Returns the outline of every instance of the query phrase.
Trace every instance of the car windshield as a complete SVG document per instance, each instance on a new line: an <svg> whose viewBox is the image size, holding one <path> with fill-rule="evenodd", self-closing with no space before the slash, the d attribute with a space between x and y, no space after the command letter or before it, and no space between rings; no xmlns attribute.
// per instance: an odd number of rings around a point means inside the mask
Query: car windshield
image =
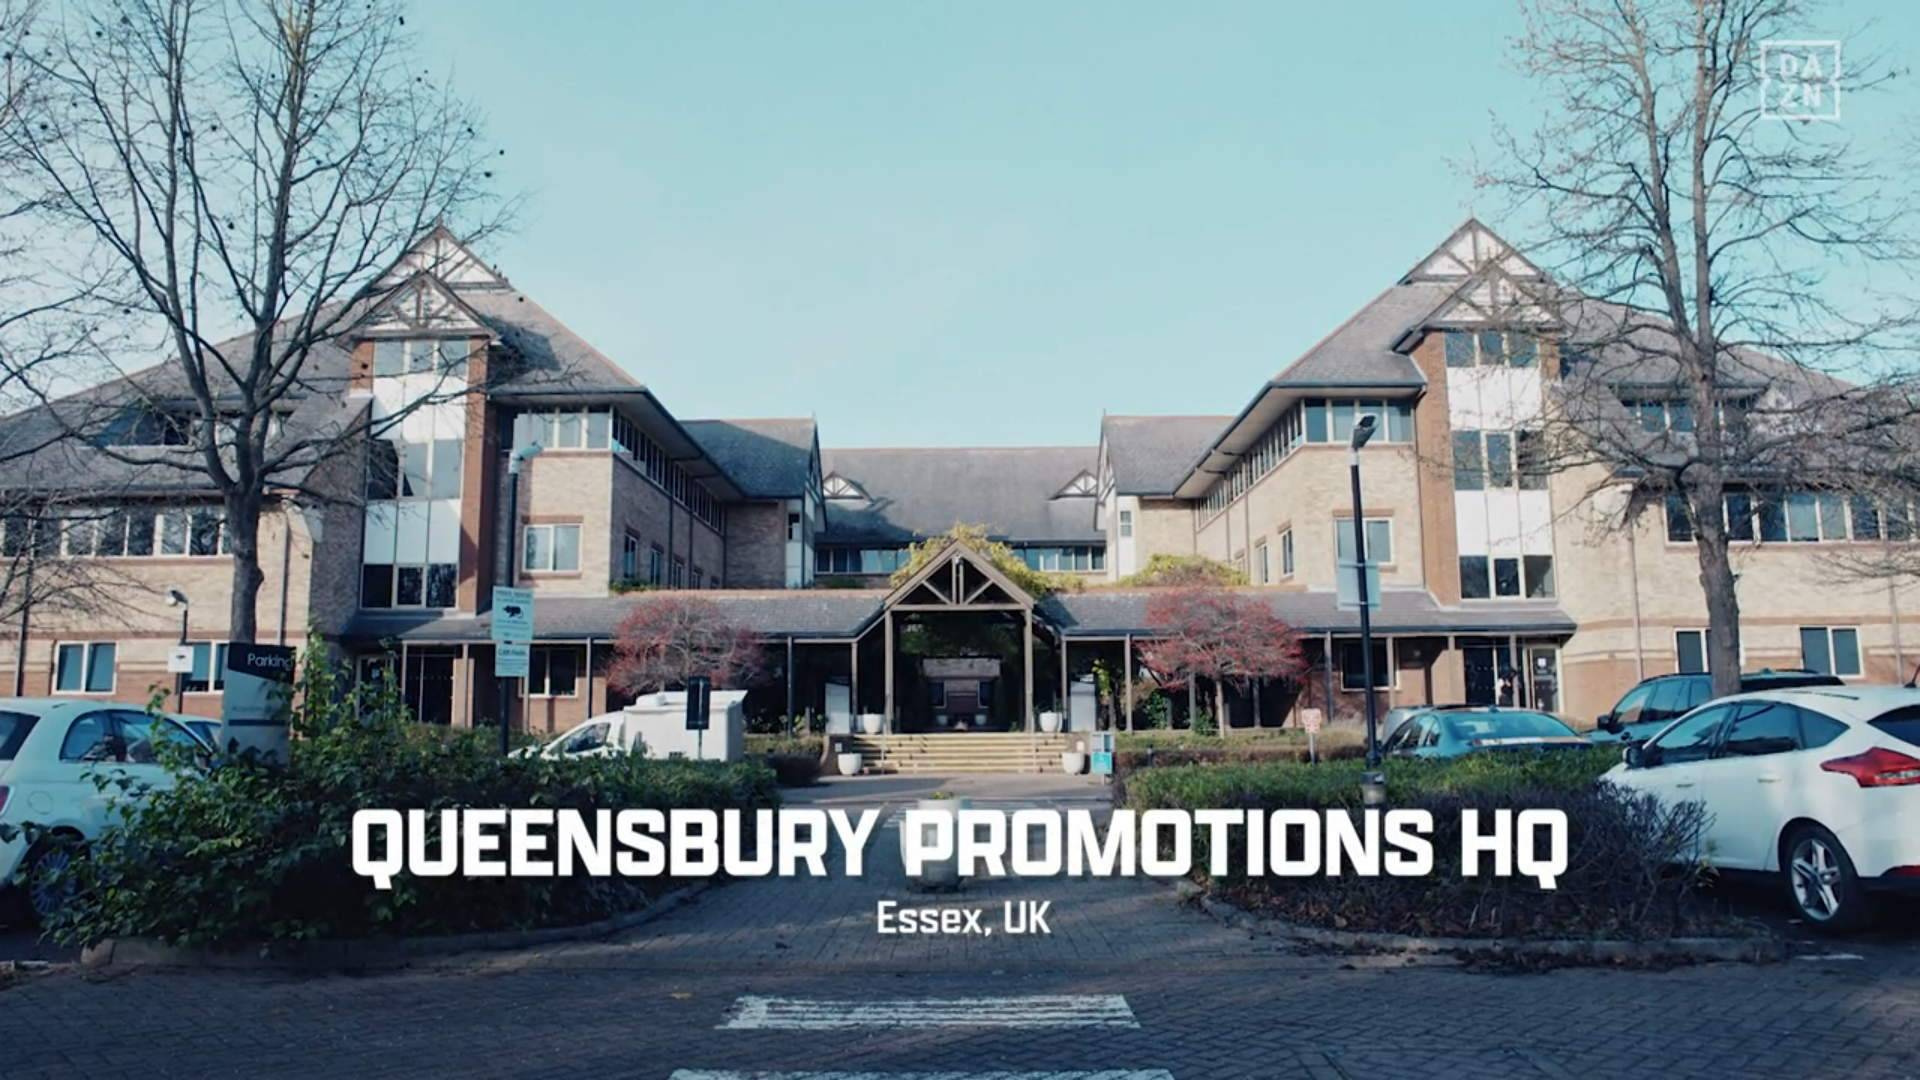
<svg viewBox="0 0 1920 1080"><path fill-rule="evenodd" d="M1920 704L1896 708L1870 721L1871 726L1881 732L1911 745L1920 746Z"/></svg>
<svg viewBox="0 0 1920 1080"><path fill-rule="evenodd" d="M1545 714L1526 711L1502 711L1448 717L1448 723L1458 739L1467 740L1575 736L1574 732L1559 720Z"/></svg>
<svg viewBox="0 0 1920 1080"><path fill-rule="evenodd" d="M37 718L29 714L12 711L0 711L0 760L12 760L36 723Z"/></svg>

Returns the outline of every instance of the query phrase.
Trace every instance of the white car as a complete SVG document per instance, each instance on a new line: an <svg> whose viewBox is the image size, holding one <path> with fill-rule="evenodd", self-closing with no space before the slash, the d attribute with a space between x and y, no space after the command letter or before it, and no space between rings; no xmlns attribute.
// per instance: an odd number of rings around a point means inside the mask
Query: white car
<svg viewBox="0 0 1920 1080"><path fill-rule="evenodd" d="M1920 892L1920 690L1903 686L1756 691L1711 702L1677 719L1642 746L1629 748L1605 779L1622 787L1652 794L1668 804L1701 801L1710 817L1703 837L1706 860L1719 869L1780 875L1798 912L1813 928L1837 932L1860 927L1871 921L1871 893L1878 891Z"/></svg>
<svg viewBox="0 0 1920 1080"><path fill-rule="evenodd" d="M516 752L516 756L556 758L573 757L602 757L629 752L644 752L644 742L641 737L638 723L624 713L611 713L590 720L562 734L540 747L526 747Z"/></svg>
<svg viewBox="0 0 1920 1080"><path fill-rule="evenodd" d="M175 719L154 717L137 708L109 702L52 698L0 700L0 823L17 827L33 822L50 832L33 844L22 832L0 841L0 894L18 884L28 913L38 920L52 914L67 897L68 891L44 880L43 871L57 871L69 865L81 846L97 837L113 814L113 802L146 789L171 787L175 778L155 759L153 739L173 740L203 751L206 745ZM93 777L103 774L111 778L124 773L131 785L98 787Z"/></svg>

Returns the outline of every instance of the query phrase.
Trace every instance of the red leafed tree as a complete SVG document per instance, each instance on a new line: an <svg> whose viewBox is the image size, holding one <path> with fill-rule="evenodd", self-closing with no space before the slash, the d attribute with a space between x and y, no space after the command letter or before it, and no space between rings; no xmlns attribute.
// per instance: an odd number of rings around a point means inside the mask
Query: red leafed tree
<svg viewBox="0 0 1920 1080"><path fill-rule="evenodd" d="M640 599L616 631L610 681L615 690L632 695L683 687L689 678L705 675L716 688L748 685L764 671L764 651L751 632L728 621L716 603L696 594L670 594Z"/></svg>
<svg viewBox="0 0 1920 1080"><path fill-rule="evenodd" d="M1297 631L1274 614L1267 599L1217 587L1178 588L1151 598L1144 617L1157 638L1141 649L1144 664L1173 685L1185 685L1200 677L1213 682L1216 720L1225 732L1224 687L1229 684L1245 689L1264 679L1297 679L1307 669Z"/></svg>

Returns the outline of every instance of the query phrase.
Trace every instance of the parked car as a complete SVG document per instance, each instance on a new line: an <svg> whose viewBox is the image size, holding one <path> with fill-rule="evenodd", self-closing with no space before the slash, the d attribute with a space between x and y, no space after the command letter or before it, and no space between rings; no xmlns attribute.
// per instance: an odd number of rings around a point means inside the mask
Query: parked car
<svg viewBox="0 0 1920 1080"><path fill-rule="evenodd" d="M1547 714L1534 711L1488 706L1443 706L1426 708L1407 719L1382 748L1385 754L1404 757L1445 758L1486 751L1528 749L1583 748L1592 744L1563 722Z"/></svg>
<svg viewBox="0 0 1920 1080"><path fill-rule="evenodd" d="M35 840L21 833L0 841L0 892L19 892L7 899L24 903L27 915L43 920L67 900L71 889L47 879L49 873L65 868L108 823L117 801L149 789L170 787L175 780L167 768L156 761L155 740L174 740L201 751L207 747L181 723L127 706L95 701L51 698L23 698L0 702L0 822L17 827L32 822L49 831ZM97 786L95 774L124 774L133 782L130 788Z"/></svg>
<svg viewBox="0 0 1920 1080"><path fill-rule="evenodd" d="M637 720L624 712L615 712L590 719L539 747L527 747L517 751L515 756L556 758L569 757L602 757L634 751L645 752Z"/></svg>
<svg viewBox="0 0 1920 1080"><path fill-rule="evenodd" d="M1698 854L1718 869L1778 876L1798 913L1816 930L1842 931L1865 926L1872 918L1871 892L1896 890L1920 893L1920 689L1905 686L1774 690L1723 698L1690 713L1644 744L1628 747L1605 779L1622 787L1653 794L1668 804L1699 801L1709 815Z"/></svg>
<svg viewBox="0 0 1920 1080"><path fill-rule="evenodd" d="M1588 736L1595 741L1608 744L1629 744L1643 742L1657 734L1672 721L1713 699L1711 676L1703 672L1654 676L1644 680L1628 691L1612 709L1598 718L1596 730ZM1837 676L1796 669L1765 669L1742 675L1740 693L1808 687L1845 686L1844 681Z"/></svg>
<svg viewBox="0 0 1920 1080"><path fill-rule="evenodd" d="M1377 737L1383 747L1393 735L1409 718L1420 713L1436 709L1468 707L1463 703L1436 705L1429 704L1400 706L1390 709L1377 723Z"/></svg>

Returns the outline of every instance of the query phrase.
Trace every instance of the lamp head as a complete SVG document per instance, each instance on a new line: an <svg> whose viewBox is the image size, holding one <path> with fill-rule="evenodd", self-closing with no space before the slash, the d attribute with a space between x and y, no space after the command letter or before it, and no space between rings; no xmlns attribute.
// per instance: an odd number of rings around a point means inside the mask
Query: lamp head
<svg viewBox="0 0 1920 1080"><path fill-rule="evenodd" d="M183 592L176 588L168 589L167 600L168 606L186 607L190 606L188 598Z"/></svg>
<svg viewBox="0 0 1920 1080"><path fill-rule="evenodd" d="M509 471L514 474L518 474L521 463L541 453L543 448L537 442L516 448L510 456Z"/></svg>
<svg viewBox="0 0 1920 1080"><path fill-rule="evenodd" d="M1353 429L1350 441L1350 449L1357 450L1363 447L1375 434L1377 425L1377 417L1372 413L1361 416L1357 419Z"/></svg>

